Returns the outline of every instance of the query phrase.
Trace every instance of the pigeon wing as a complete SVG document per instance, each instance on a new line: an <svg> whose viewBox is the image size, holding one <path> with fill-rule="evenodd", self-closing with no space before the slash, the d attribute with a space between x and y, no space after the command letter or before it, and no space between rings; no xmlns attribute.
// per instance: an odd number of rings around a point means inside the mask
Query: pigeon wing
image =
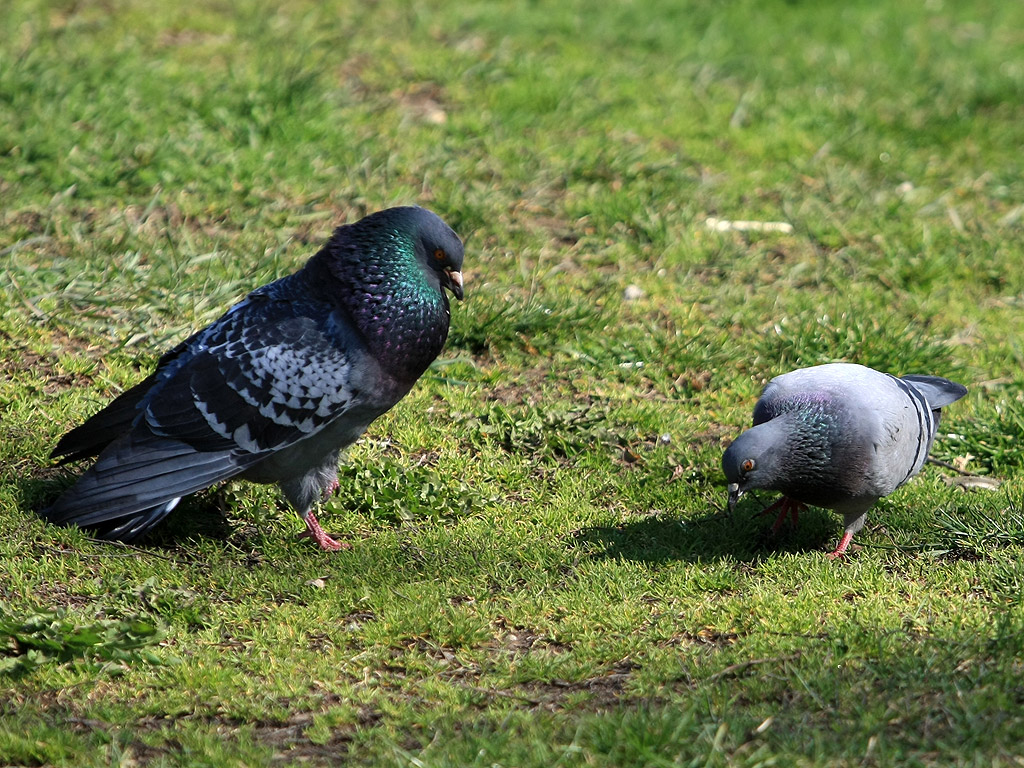
<svg viewBox="0 0 1024 768"><path fill-rule="evenodd" d="M62 464L97 455L112 442L129 431L139 414L139 406L170 365L189 349L193 341L199 334L195 334L160 357L156 371L141 382L122 393L101 410L63 436L52 451L51 458L59 458Z"/></svg>
<svg viewBox="0 0 1024 768"><path fill-rule="evenodd" d="M326 306L277 300L255 294L190 341L191 345L155 374L157 381L134 407L139 412L131 431L106 447L95 464L43 515L52 521L99 529L110 538L128 539L143 532L164 518L179 498L234 476L280 450L315 435L351 408L357 393L350 384L351 358L362 351L345 322Z"/></svg>
<svg viewBox="0 0 1024 768"><path fill-rule="evenodd" d="M346 321L328 306L250 297L243 310L232 312L197 340L195 352L147 398L139 423L155 435L182 440L200 451L226 450L260 455L277 451L318 432L349 409L358 393L352 385L353 358L361 357L364 349Z"/></svg>

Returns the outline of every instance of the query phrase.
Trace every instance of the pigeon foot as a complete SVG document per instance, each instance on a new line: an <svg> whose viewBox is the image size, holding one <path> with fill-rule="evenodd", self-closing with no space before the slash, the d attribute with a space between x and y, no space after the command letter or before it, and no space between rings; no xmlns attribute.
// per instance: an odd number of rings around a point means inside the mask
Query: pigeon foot
<svg viewBox="0 0 1024 768"><path fill-rule="evenodd" d="M326 486L321 490L321 499L325 501L337 494L340 488L340 484L338 480L334 479Z"/></svg>
<svg viewBox="0 0 1024 768"><path fill-rule="evenodd" d="M350 550L352 545L344 541L339 542L323 531L313 511L311 509L306 515L304 519L308 530L298 535L301 538L312 538L322 550L328 551Z"/></svg>
<svg viewBox="0 0 1024 768"><path fill-rule="evenodd" d="M843 557L853 537L853 533L846 531L843 535L836 549L825 556L831 560L836 560Z"/></svg>
<svg viewBox="0 0 1024 768"><path fill-rule="evenodd" d="M777 534L781 528L785 521L787 516L791 517L794 527L798 524L799 513L806 509L806 505L801 502L796 501L788 497L784 496L770 506L759 512L757 516L766 515L778 510L778 515L771 529L773 534Z"/></svg>

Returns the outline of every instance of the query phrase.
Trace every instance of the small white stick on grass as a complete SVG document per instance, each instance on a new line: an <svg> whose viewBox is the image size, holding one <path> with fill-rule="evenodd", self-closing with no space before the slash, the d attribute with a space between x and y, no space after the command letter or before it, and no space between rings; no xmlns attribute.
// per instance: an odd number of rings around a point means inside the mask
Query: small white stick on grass
<svg viewBox="0 0 1024 768"><path fill-rule="evenodd" d="M722 232L729 231L748 231L792 233L793 227L789 222L769 222L719 219L714 217L708 217L705 222L706 227L714 231Z"/></svg>

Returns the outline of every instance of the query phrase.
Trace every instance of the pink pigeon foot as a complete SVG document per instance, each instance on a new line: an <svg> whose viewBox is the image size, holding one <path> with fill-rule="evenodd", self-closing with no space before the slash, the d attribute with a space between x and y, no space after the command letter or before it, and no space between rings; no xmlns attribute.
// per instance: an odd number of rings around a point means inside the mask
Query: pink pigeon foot
<svg viewBox="0 0 1024 768"><path fill-rule="evenodd" d="M298 535L301 538L311 538L325 551L335 551L352 549L351 544L343 541L339 542L323 531L313 511L310 510L305 517L305 522L308 530Z"/></svg>
<svg viewBox="0 0 1024 768"><path fill-rule="evenodd" d="M806 505L790 498L784 496L758 514L759 515L766 515L779 509L778 515L772 526L772 533L776 535L784 523L787 516L791 517L794 526L798 524L799 513L806 509Z"/></svg>
<svg viewBox="0 0 1024 768"><path fill-rule="evenodd" d="M333 479L328 485L324 487L321 493L321 497L323 501L327 501L332 496L337 494L340 488L340 484L337 479Z"/></svg>
<svg viewBox="0 0 1024 768"><path fill-rule="evenodd" d="M835 560L843 557L852 539L854 534L848 531L845 531L836 549L826 556L831 560Z"/></svg>

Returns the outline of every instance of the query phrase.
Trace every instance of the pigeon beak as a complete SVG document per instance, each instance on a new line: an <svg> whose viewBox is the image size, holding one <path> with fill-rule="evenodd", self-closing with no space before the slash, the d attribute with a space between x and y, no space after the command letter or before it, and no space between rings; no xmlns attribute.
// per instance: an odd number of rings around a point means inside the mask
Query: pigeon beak
<svg viewBox="0 0 1024 768"><path fill-rule="evenodd" d="M728 485L728 510L730 515L732 514L740 497L741 497L743 493L740 489L738 483L732 483Z"/></svg>
<svg viewBox="0 0 1024 768"><path fill-rule="evenodd" d="M446 269L443 274L442 285L450 289L455 297L461 301L464 295L463 288L463 280L461 272L455 271L450 269Z"/></svg>

